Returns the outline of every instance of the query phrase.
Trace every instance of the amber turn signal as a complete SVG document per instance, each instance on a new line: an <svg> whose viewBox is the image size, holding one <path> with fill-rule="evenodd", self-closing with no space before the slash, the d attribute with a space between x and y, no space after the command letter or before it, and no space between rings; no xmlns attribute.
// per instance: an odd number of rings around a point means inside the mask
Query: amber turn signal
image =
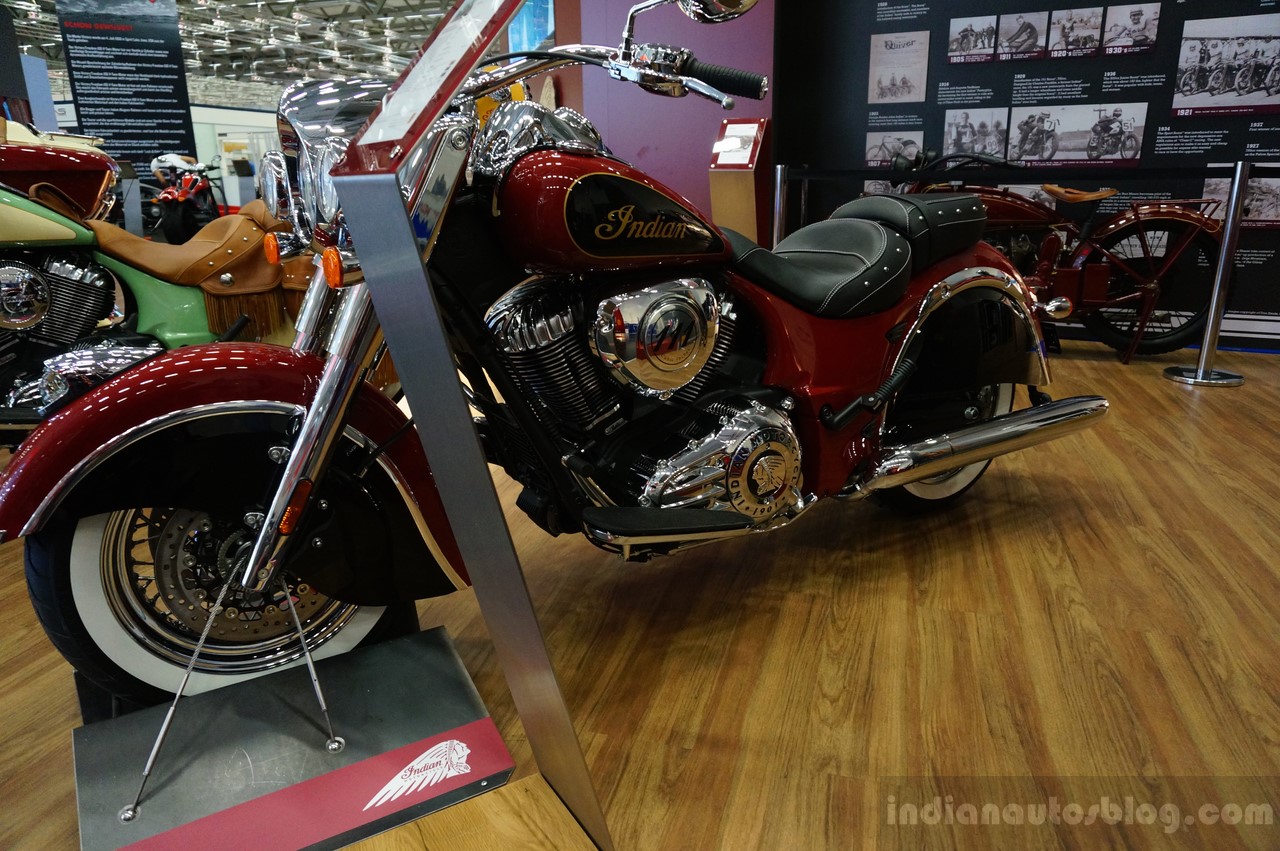
<svg viewBox="0 0 1280 851"><path fill-rule="evenodd" d="M293 533L312 490L313 484L311 480L302 479L297 484L278 526L278 531L285 536Z"/></svg>
<svg viewBox="0 0 1280 851"><path fill-rule="evenodd" d="M266 233L263 245L265 255L268 263L275 265L280 263L281 253L278 237L273 233Z"/></svg>
<svg viewBox="0 0 1280 851"><path fill-rule="evenodd" d="M321 265L328 287L335 289L341 287L343 282L343 260L338 249L331 246L324 249L321 259Z"/></svg>

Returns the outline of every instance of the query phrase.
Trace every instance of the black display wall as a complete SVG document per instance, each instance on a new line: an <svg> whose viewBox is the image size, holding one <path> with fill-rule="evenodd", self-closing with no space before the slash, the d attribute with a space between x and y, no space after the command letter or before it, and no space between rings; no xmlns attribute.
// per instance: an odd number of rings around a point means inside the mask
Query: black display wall
<svg viewBox="0 0 1280 851"><path fill-rule="evenodd" d="M976 150L1009 157L1026 165L1026 192L1045 180L1086 189L1106 185L1121 189L1102 214L1141 199L1225 198L1230 184L1228 165L1241 158L1256 164L1280 163L1280 4L1275 0L1218 0L1212 3L1177 0L1089 6L1030 0L812 0L778 9L776 69L776 146L778 162L824 173L811 183L809 219L821 217L876 178L888 177L888 158L895 152ZM1263 170L1249 184L1235 290L1224 332L1235 341L1280 348L1280 264L1275 246L1280 236L1280 173ZM1090 140L1100 119L1105 123L1091 157ZM1041 127L1053 129L1053 145L1043 145Z"/></svg>

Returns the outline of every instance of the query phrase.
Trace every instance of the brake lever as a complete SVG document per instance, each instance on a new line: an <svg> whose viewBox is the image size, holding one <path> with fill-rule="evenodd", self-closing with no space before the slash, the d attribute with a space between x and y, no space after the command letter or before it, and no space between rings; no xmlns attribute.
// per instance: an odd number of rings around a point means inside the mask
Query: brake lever
<svg viewBox="0 0 1280 851"><path fill-rule="evenodd" d="M718 103L726 110L734 108L735 102L733 98L699 79L639 66L635 62L615 61L609 62L604 66L609 74L617 79L635 83L649 91L672 97L681 97L691 92Z"/></svg>

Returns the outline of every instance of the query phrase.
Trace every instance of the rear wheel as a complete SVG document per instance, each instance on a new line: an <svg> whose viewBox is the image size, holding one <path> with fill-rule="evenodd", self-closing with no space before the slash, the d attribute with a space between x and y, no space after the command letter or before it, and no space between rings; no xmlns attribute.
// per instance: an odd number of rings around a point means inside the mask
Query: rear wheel
<svg viewBox="0 0 1280 851"><path fill-rule="evenodd" d="M1014 384L992 384L975 391L968 391L942 398L905 398L898 401L889 416L886 428L886 438L892 441L919 439L912 432L923 430L929 434L936 434L988 421L1011 412L1014 399ZM921 513L945 508L955 502L977 482L991 464L991 459L959 467L914 483L874 492L870 498L881 505L903 513ZM916 423L916 412L926 407L936 415L923 428Z"/></svg>
<svg viewBox="0 0 1280 851"><path fill-rule="evenodd" d="M1157 287L1156 303L1135 351L1141 354L1156 354L1176 351L1199 340L1206 322L1220 246L1209 234L1200 231L1163 276L1152 283ZM1192 224L1172 221L1146 221L1128 225L1099 241L1100 245L1126 262L1141 279L1136 279L1115 266L1108 288L1108 299L1113 300L1138 294L1163 266L1167 256L1183 239ZM1122 352L1127 350L1135 334L1142 305L1140 299L1120 302L1081 314L1081 321L1100 341Z"/></svg>

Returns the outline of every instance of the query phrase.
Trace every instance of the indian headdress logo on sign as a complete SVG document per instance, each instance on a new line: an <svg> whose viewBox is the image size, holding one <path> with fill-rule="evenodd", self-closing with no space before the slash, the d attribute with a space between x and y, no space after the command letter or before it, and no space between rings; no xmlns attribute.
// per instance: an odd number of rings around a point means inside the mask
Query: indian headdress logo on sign
<svg viewBox="0 0 1280 851"><path fill-rule="evenodd" d="M364 810L384 804L428 786L433 786L446 779L471 772L471 767L466 763L471 749L460 740L452 739L433 746L410 763L389 782L365 805Z"/></svg>

